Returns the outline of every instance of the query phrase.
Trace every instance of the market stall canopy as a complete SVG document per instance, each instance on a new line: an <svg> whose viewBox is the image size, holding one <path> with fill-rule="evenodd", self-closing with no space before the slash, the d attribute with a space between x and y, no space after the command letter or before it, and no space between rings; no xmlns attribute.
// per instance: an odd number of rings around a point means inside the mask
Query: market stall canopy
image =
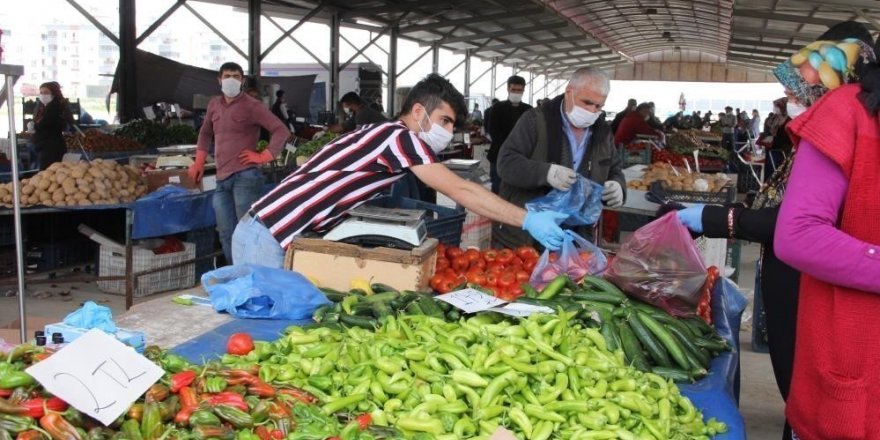
<svg viewBox="0 0 880 440"><path fill-rule="evenodd" d="M579 67L587 65L607 68L614 72L630 70L630 76L656 74L657 79L686 80L687 69L681 66L669 69L671 63L714 64L716 69L693 67L696 81L774 81L769 72L773 67L835 23L846 20L864 21L874 30L880 29L880 2L873 0L739 0L660 1L656 0L453 0L428 2L413 0L263 0L262 14L297 19L307 16L314 22L329 22L331 14L338 11L342 26L378 32L397 23L402 37L427 46L436 46L462 54L466 52L481 59L494 60L553 77L564 77ZM239 7L247 11L247 0L205 0ZM719 72L717 68L749 71L750 75ZM641 64L654 64L655 69L636 69Z"/></svg>
<svg viewBox="0 0 880 440"><path fill-rule="evenodd" d="M138 107L149 106L157 102L177 103L188 109L199 107L194 101L194 95L201 95L209 97L221 94L216 71L187 65L141 50L137 50ZM258 78L260 88L269 84L276 84L284 91L289 108L299 113L298 109L308 110L315 75L306 75L302 76L264 76ZM111 90L111 94L117 91L119 74L118 69Z"/></svg>

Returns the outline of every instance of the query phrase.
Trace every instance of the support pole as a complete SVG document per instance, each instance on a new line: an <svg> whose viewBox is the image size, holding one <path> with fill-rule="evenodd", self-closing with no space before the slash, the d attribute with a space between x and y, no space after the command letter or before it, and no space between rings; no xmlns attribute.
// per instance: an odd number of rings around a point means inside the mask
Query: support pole
<svg viewBox="0 0 880 440"><path fill-rule="evenodd" d="M339 96L339 83L340 63L339 59L340 37L340 16L338 11L334 11L331 16L330 29L330 70L329 74L330 78L330 95L329 93L330 101L328 111L335 112Z"/></svg>
<svg viewBox="0 0 880 440"><path fill-rule="evenodd" d="M469 48L465 53L464 68L464 88L463 93L465 97L470 96L471 74L471 52Z"/></svg>
<svg viewBox="0 0 880 440"><path fill-rule="evenodd" d="M534 72L535 71L531 70L529 72L529 103L533 105L534 103L534 96L535 86L534 81L535 77Z"/></svg>
<svg viewBox="0 0 880 440"><path fill-rule="evenodd" d="M255 78L261 76L261 62L262 58L261 53L261 0L248 0L248 34L249 38L248 63L248 73Z"/></svg>
<svg viewBox="0 0 880 440"><path fill-rule="evenodd" d="M495 97L497 90L496 81L497 83L497 69L498 61L496 57L492 62L491 73L491 86L490 99Z"/></svg>
<svg viewBox="0 0 880 440"><path fill-rule="evenodd" d="M432 50L432 73L439 73L439 45L433 45Z"/></svg>
<svg viewBox="0 0 880 440"><path fill-rule="evenodd" d="M397 112L395 100L397 85L397 78L398 74L397 69L398 45L398 40L400 32L399 21L396 21L392 26L390 35L389 50L388 73L388 86L389 90L388 95L388 104L387 111L389 116L393 117Z"/></svg>
<svg viewBox="0 0 880 440"><path fill-rule="evenodd" d="M119 0L119 63L120 69L119 76L120 84L118 98L121 123L137 118L141 114L138 102L137 82L136 47L136 11L135 0Z"/></svg>
<svg viewBox="0 0 880 440"><path fill-rule="evenodd" d="M25 273L24 246L22 230L20 197L21 199L21 185L19 179L17 138L16 131L16 121L13 92L14 85L18 76L23 75L23 67L4 66L3 73L5 77L5 88L8 113L9 135L13 191L13 205L14 235L16 246L16 261L18 288L18 297L20 328L20 340L22 344L27 341L25 299L26 294L25 283Z"/></svg>

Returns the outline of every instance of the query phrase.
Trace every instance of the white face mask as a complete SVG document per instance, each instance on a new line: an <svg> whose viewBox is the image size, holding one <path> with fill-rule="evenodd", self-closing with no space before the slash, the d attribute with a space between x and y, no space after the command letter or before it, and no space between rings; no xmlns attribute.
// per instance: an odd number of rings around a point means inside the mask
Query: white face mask
<svg viewBox="0 0 880 440"><path fill-rule="evenodd" d="M221 88L222 92L226 97L233 98L239 95L241 91L241 83L238 79L232 78L226 78L221 80Z"/></svg>
<svg viewBox="0 0 880 440"><path fill-rule="evenodd" d="M793 119L797 117L803 113L808 109L797 102L788 101L786 104L786 110L789 118Z"/></svg>
<svg viewBox="0 0 880 440"><path fill-rule="evenodd" d="M349 107L343 107L343 110L344 114L349 115L351 114L351 108Z"/></svg>
<svg viewBox="0 0 880 440"><path fill-rule="evenodd" d="M523 94L521 93L510 93L509 96L509 101L514 104L519 104L522 100Z"/></svg>
<svg viewBox="0 0 880 440"><path fill-rule="evenodd" d="M40 94L39 96L39 100L41 101L43 105L47 105L49 103L53 100L53 95L49 94Z"/></svg>
<svg viewBox="0 0 880 440"><path fill-rule="evenodd" d="M428 121L431 125L430 129L426 131L420 121L419 124L420 131L417 136L424 141L436 153L438 153L446 148L453 138L453 133L446 130L438 124Z"/></svg>
<svg viewBox="0 0 880 440"><path fill-rule="evenodd" d="M597 120L601 113L602 112L593 112L577 105L573 105L572 111L567 113L568 118L572 125L581 129L589 127Z"/></svg>

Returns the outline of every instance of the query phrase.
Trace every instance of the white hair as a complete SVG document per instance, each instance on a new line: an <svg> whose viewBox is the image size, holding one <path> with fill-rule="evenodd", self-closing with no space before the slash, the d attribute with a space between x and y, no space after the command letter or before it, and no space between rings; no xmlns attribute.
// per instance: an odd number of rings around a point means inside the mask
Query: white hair
<svg viewBox="0 0 880 440"><path fill-rule="evenodd" d="M589 84L596 88L596 91L607 97L610 90L610 79L607 73L600 69L595 67L582 67L575 71L570 78L568 86L577 89Z"/></svg>

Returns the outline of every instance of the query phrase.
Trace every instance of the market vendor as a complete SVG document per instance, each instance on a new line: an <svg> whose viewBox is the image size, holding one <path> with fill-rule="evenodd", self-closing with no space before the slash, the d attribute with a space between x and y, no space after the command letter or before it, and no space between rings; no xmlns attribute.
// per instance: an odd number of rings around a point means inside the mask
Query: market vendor
<svg viewBox="0 0 880 440"><path fill-rule="evenodd" d="M219 71L218 79L223 95L215 97L209 102L206 114L198 136L198 144L195 161L189 169L189 175L196 183L201 180L210 145L214 144L214 155L217 171L217 186L212 199L220 242L227 262L232 264L231 239L236 223L263 193L264 178L260 167L274 159L280 152L291 132L261 101L241 92L244 78L243 70L237 63L223 63ZM269 146L261 152L256 151L262 126L271 133Z"/></svg>
<svg viewBox="0 0 880 440"><path fill-rule="evenodd" d="M523 229L546 247L556 249L561 245L564 233L558 225L566 216L552 211L530 212L504 201L479 185L461 178L437 161L436 153L446 148L452 138L453 127L464 123L467 112L463 96L443 77L433 73L415 85L405 100L399 120L369 126L348 135L340 137L317 152L312 158L256 203L236 228L232 240L233 260L238 264L250 263L279 268L283 265L284 251L298 235L307 231L324 232L338 224L346 212L376 196L410 171L425 184L479 215Z"/></svg>
<svg viewBox="0 0 880 440"><path fill-rule="evenodd" d="M67 149L62 133L69 123L73 122L67 102L57 82L52 81L40 85L40 90L39 100L41 104L34 114L34 133L32 137L40 170L44 170L54 163L61 161Z"/></svg>
<svg viewBox="0 0 880 440"><path fill-rule="evenodd" d="M580 68L573 74L563 94L523 115L501 148L498 157L498 170L501 178L500 197L519 207L553 189L567 191L580 175L604 186L602 201L610 207L620 206L624 203L626 183L621 167L621 160L613 141L610 125L600 115L610 88L609 77L597 68ZM513 248L532 244L531 238L518 229L497 223L493 229L493 240L497 246ZM590 231L578 231L583 235Z"/></svg>
<svg viewBox="0 0 880 440"><path fill-rule="evenodd" d="M346 120L341 124L333 125L327 130L333 133L347 133L363 127L366 125L386 122L388 119L381 113L374 109L355 92L348 92L341 98L339 103L343 110L346 116Z"/></svg>
<svg viewBox="0 0 880 440"><path fill-rule="evenodd" d="M622 120L616 132L614 140L617 145L625 145L635 140L638 135L646 135L657 136L664 140L665 136L663 131L652 128L647 121L651 114L651 108L649 103L642 103L637 106L635 111L627 114Z"/></svg>

